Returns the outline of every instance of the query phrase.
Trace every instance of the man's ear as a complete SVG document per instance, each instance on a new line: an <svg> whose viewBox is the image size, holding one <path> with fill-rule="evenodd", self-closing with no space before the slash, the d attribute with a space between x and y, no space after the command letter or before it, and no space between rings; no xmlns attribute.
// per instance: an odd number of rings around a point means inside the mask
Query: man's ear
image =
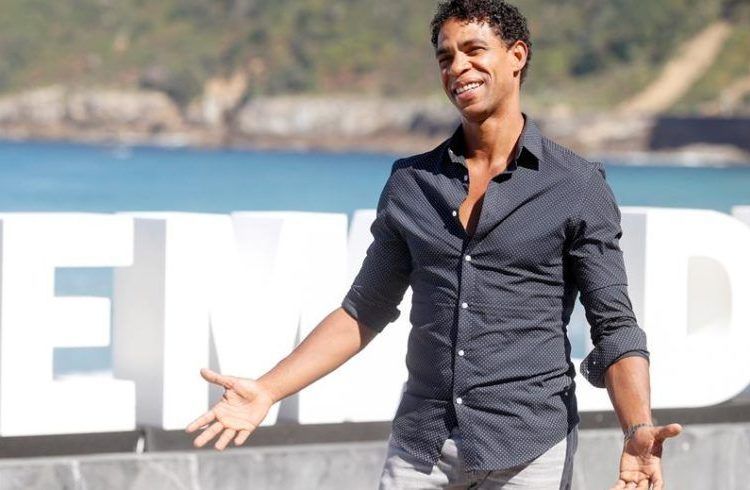
<svg viewBox="0 0 750 490"><path fill-rule="evenodd" d="M514 60L514 72L520 72L524 67L528 59L528 47L522 40L517 40L509 47L509 51L512 56Z"/></svg>

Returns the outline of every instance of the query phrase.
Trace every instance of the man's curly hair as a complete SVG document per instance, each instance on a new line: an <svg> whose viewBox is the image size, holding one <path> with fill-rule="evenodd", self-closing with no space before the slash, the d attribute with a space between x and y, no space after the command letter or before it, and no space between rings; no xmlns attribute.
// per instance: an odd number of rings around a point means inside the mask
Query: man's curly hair
<svg viewBox="0 0 750 490"><path fill-rule="evenodd" d="M437 47L438 34L444 23L450 19L455 19L468 22L474 21L487 23L509 48L517 40L523 41L528 47L528 55L526 63L521 72L520 83L524 82L530 63L532 52L532 45L526 19L516 7L501 0L448 0L440 3L431 22L432 46Z"/></svg>

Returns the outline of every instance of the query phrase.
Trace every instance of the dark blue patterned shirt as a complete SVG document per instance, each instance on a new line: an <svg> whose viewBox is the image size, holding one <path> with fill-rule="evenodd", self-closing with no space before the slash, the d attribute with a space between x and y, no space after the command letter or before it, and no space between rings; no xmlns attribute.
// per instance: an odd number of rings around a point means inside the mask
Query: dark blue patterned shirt
<svg viewBox="0 0 750 490"><path fill-rule="evenodd" d="M581 373L596 387L604 387L603 371L622 356L639 355L648 358L645 332L637 325L627 291L627 281L619 240L621 236L620 213L601 163L592 163L543 136L527 115L513 163L489 183L474 234L468 235L458 217L458 208L469 192L462 128L432 151L396 161L378 203L376 219L370 228L374 238L360 270L341 306L362 324L379 332L399 315L398 307L408 286L412 287L411 328L406 359L409 377L392 426L392 439L417 459L435 465L442 445L456 424L464 441L464 454L467 470L504 469L531 461L565 437L579 421L567 326L578 292L589 322L594 347L581 364Z"/></svg>

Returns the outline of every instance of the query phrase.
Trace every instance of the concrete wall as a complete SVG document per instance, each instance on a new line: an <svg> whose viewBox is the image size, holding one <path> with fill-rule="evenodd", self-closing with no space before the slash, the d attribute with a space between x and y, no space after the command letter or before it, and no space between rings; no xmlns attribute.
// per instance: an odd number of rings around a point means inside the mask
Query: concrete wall
<svg viewBox="0 0 750 490"><path fill-rule="evenodd" d="M162 452L54 458L10 459L0 460L0 490L121 490L160 490L333 489L375 489L386 450L386 441L374 442L315 444L237 449L220 453L208 451ZM664 466L667 488L682 490L750 490L750 423L722 424L689 425L677 440L670 441L665 448ZM609 488L616 475L622 437L617 429L590 429L581 431L574 475L574 490L600 490Z"/></svg>

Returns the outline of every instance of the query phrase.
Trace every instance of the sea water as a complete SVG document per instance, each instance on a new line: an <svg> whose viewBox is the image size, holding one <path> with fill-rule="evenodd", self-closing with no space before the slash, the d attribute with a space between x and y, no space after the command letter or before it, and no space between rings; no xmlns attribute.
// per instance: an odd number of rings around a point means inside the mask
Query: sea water
<svg viewBox="0 0 750 490"><path fill-rule="evenodd" d="M146 148L118 148L72 144L0 142L0 211L73 211L106 212L142 210L164 210L226 213L241 210L295 210L350 213L357 209L373 208L394 160L399 155L361 153L284 152ZM608 180L621 206L661 206L711 209L728 212L733 204L750 204L750 165L723 168L668 165L624 165L625 159L604 159Z"/></svg>

